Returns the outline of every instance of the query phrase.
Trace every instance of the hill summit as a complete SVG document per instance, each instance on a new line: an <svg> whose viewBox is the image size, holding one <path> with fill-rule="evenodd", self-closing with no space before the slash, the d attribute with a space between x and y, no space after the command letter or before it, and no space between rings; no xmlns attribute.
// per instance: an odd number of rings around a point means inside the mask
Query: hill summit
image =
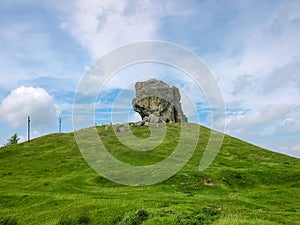
<svg viewBox="0 0 300 225"><path fill-rule="evenodd" d="M153 225L160 224L210 224L217 225L264 224L268 225L285 224L293 225L299 224L300 216L300 159L294 158L266 150L226 135L222 147L212 164L205 171L199 171L198 166L208 141L211 130L207 128L199 126L200 132L199 140L193 156L183 169L169 179L151 186L141 187L124 186L113 182L96 173L86 162L78 149L73 133L65 134L53 134L35 139L28 143L22 143L0 148L0 224L12 224L23 225L38 224L42 225L77 224L114 224L118 225L133 224ZM100 139L112 156L125 163L139 166L155 164L167 158L174 150L180 138L180 123L166 124L167 130L166 136L161 144L152 150L148 151L137 151L129 149L117 139L114 126L103 126L91 128L97 130ZM132 126L131 131L137 138L142 139L148 138L151 132L148 126Z"/></svg>

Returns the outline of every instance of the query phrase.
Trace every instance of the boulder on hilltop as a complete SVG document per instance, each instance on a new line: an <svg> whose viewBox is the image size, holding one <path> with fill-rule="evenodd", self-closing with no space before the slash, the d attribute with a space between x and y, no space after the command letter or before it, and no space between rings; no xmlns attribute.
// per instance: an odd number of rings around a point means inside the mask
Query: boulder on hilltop
<svg viewBox="0 0 300 225"><path fill-rule="evenodd" d="M154 79L151 79L143 82L138 82L135 84L136 98L132 99L132 104L135 111L139 113L142 118L142 122L157 123L166 123L183 122L187 122L187 118L184 114L180 103L181 97L178 87L170 87L169 85L162 81Z"/></svg>

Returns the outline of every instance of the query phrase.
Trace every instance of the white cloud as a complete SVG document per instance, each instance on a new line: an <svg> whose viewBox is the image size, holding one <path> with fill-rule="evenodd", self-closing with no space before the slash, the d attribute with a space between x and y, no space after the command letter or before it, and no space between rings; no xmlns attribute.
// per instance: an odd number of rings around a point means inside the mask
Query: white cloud
<svg viewBox="0 0 300 225"><path fill-rule="evenodd" d="M300 132L300 120L299 122L300 115L288 115L276 126L274 131L278 134L286 133L293 134L299 134Z"/></svg>
<svg viewBox="0 0 300 225"><path fill-rule="evenodd" d="M67 23L66 22L62 22L59 26L61 29L65 29L67 25Z"/></svg>
<svg viewBox="0 0 300 225"><path fill-rule="evenodd" d="M235 95L241 92L246 91L252 90L254 83L254 77L250 75L246 74L245 75L241 75L236 77L236 79L233 84L233 89L232 94Z"/></svg>
<svg viewBox="0 0 300 225"><path fill-rule="evenodd" d="M239 21L239 23L234 23L229 27L231 32L229 35L225 35L222 39L222 50L214 52L210 55L204 56L216 73L220 78L220 82L227 96L234 91L233 84L238 76L243 76L249 73L255 81L264 78L269 74L277 72L275 68L283 68L300 55L299 43L300 35L300 13L299 15L300 6L299 1L282 1L271 7L267 2L256 4L252 1L244 1L235 3L235 8L238 10L235 16L233 17L235 21ZM281 82L278 76L271 83ZM287 76L282 86L289 81Z"/></svg>
<svg viewBox="0 0 300 225"><path fill-rule="evenodd" d="M262 108L262 109L255 111L250 112L243 114L237 114L233 116L232 117L228 116L228 128L240 128L260 126L266 126L269 122L273 123L277 120L283 118L288 114L290 110L289 109L286 105L267 105Z"/></svg>
<svg viewBox="0 0 300 225"><path fill-rule="evenodd" d="M40 88L26 87L22 86L10 92L10 94L7 97L3 99L0 108L0 114L3 119L7 122L10 127L15 128L23 126L26 126L27 120L27 116L31 116L31 123L33 127L37 127L44 128L51 127L56 120L60 113L60 108L53 102L53 97L48 94L44 89Z"/></svg>
<svg viewBox="0 0 300 225"><path fill-rule="evenodd" d="M296 144L296 145L291 146L291 150L294 151L299 151L300 153L300 144Z"/></svg>
<svg viewBox="0 0 300 225"><path fill-rule="evenodd" d="M17 136L20 138L19 141L19 143L22 143L28 140L27 137L26 137L22 135Z"/></svg>
<svg viewBox="0 0 300 225"><path fill-rule="evenodd" d="M111 50L121 45L136 41L140 41L158 38L157 34L157 30L159 26L160 18L169 13L176 13L172 10L166 10L164 3L157 1L131 1L127 0L119 1L105 1L93 0L83 1L77 0L73 9L69 11L68 28L75 38L84 46L88 48L95 60L96 59Z"/></svg>
<svg viewBox="0 0 300 225"><path fill-rule="evenodd" d="M291 91L292 88L298 88L297 86L300 82L300 57L296 57L298 58L294 58L289 62L283 66L279 68L275 68L269 76L268 75L264 81L263 91L265 92L269 92L274 91L279 89L281 90L288 87Z"/></svg>
<svg viewBox="0 0 300 225"><path fill-rule="evenodd" d="M128 121L133 122L137 122L142 120L141 116L136 112L135 112L132 114L128 115Z"/></svg>

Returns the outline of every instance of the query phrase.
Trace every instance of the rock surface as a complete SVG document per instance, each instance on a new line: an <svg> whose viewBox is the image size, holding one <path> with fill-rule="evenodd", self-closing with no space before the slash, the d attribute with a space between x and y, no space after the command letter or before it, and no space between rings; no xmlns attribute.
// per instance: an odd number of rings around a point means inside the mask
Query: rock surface
<svg viewBox="0 0 300 225"><path fill-rule="evenodd" d="M179 89L175 87L171 87L164 82L159 80L152 79L144 82L138 82L135 84L136 96L132 101L133 107L135 111L139 113L142 118L142 122L157 123L164 123L183 122L187 122L187 118L184 114L182 110L180 101L181 97L180 94Z"/></svg>

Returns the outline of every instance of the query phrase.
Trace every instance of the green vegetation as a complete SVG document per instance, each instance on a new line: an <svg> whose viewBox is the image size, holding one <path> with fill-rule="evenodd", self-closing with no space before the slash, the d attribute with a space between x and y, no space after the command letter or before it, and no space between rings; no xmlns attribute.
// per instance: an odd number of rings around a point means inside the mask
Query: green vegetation
<svg viewBox="0 0 300 225"><path fill-rule="evenodd" d="M210 130L201 126L199 140L195 153L187 165L177 174L165 181L151 186L139 187L131 187L114 183L99 175L86 163L77 147L73 133L65 134L53 134L35 139L30 142L6 146L0 149L0 225L45 224L60 225L87 224L137 225L182 224L211 224L215 225L236 224L264 224L268 225L281 224L299 224L300 218L300 160L259 148L232 137L226 136L222 147L218 155L210 167L202 172L198 171L199 163L208 140ZM111 126L107 129L103 126L97 128L104 144L114 156L123 161L136 165L146 165L160 161L171 154L173 147L177 145L180 128L180 124L169 124L167 134L163 143L153 150L144 152L132 151L118 142ZM146 138L149 134L149 127L133 127L133 132L137 137Z"/></svg>
<svg viewBox="0 0 300 225"><path fill-rule="evenodd" d="M8 138L8 142L4 145L7 146L13 144L17 144L20 139L20 137L19 139L16 133L9 139Z"/></svg>

